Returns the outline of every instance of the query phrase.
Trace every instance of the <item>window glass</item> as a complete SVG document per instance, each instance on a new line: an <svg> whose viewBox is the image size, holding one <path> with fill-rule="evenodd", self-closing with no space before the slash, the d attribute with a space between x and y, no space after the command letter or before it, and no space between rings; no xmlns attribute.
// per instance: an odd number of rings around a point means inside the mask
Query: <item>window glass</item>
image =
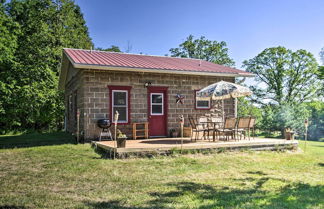
<svg viewBox="0 0 324 209"><path fill-rule="evenodd" d="M114 103L112 104L117 105L126 105L127 95L126 97L127 93L125 92L114 92Z"/></svg>
<svg viewBox="0 0 324 209"><path fill-rule="evenodd" d="M209 108L209 101L197 101L197 107L204 108Z"/></svg>
<svg viewBox="0 0 324 209"><path fill-rule="evenodd" d="M162 103L162 95L154 95L153 93L152 98L152 103Z"/></svg>
<svg viewBox="0 0 324 209"><path fill-rule="evenodd" d="M118 122L128 121L127 120L127 107L114 107L113 110L114 114L117 110L119 114Z"/></svg>
<svg viewBox="0 0 324 209"><path fill-rule="evenodd" d="M163 113L162 108L164 106L160 105L152 105L152 114L162 114Z"/></svg>
<svg viewBox="0 0 324 209"><path fill-rule="evenodd" d="M163 115L163 93L152 93L151 96L151 114L154 115Z"/></svg>

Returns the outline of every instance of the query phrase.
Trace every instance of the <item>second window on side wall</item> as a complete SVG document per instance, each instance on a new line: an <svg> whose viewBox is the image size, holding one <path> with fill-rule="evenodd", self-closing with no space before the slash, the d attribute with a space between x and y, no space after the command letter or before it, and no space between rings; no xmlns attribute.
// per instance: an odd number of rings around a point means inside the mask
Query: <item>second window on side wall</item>
<svg viewBox="0 0 324 209"><path fill-rule="evenodd" d="M198 109L210 109L210 100L204 101L200 101L195 98L195 108ZM196 98L196 93L198 90L193 91L195 92L195 96Z"/></svg>
<svg viewBox="0 0 324 209"><path fill-rule="evenodd" d="M112 90L112 111L113 121L115 121L114 114L115 116L116 111L118 111L119 115L118 122L125 123L129 122L128 121L128 91L126 90Z"/></svg>

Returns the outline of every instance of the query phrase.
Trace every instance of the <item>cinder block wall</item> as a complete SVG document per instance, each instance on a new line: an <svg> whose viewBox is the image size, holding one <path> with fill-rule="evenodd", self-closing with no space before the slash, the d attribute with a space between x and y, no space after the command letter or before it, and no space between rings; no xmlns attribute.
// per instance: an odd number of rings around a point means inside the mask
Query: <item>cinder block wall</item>
<svg viewBox="0 0 324 209"><path fill-rule="evenodd" d="M110 118L109 99L109 92L108 85L131 86L131 122L142 122L147 121L147 90L144 86L145 82L151 81L152 86L161 86L168 87L168 129L179 129L178 117L182 114L185 118L185 125L189 127L188 115L199 116L210 112L210 110L195 110L195 95L194 91L221 80L234 82L234 78L226 77L196 76L160 74L147 73L127 72L105 71L83 70L77 78L71 83L78 83L80 95L78 95L78 107L81 113L80 120L83 120L80 123L86 139L97 139L100 131L96 124L98 119L106 118ZM234 101L230 99L225 101L225 111L227 115L234 115ZM129 137L132 137L131 123L130 125L119 125L119 129ZM176 104L176 94L180 94L184 96L183 104ZM70 118L69 124L74 124L73 118ZM75 130L70 126L70 130Z"/></svg>
<svg viewBox="0 0 324 209"><path fill-rule="evenodd" d="M71 79L66 85L65 92L64 91L65 101L65 107L66 125L67 131L71 133L76 133L77 127L77 122L75 119L78 108L80 112L84 110L84 89L82 85L84 83L83 81L83 77L82 73L78 72ZM80 114L80 131L84 130L84 123L83 117L82 119L83 114ZM70 95L72 100L72 104L70 106L69 102L69 99ZM76 105L74 104L75 102L75 95L76 97Z"/></svg>

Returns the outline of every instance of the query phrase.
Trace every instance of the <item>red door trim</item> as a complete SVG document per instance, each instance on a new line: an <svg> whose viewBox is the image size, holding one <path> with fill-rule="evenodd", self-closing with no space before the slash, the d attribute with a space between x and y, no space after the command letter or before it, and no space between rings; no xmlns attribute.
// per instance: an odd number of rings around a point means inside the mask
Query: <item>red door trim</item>
<svg viewBox="0 0 324 209"><path fill-rule="evenodd" d="M168 87L156 86L151 86L147 87L147 98L148 110L147 114L148 118L151 112L150 98L151 99L150 93L153 91L163 91L165 92L164 99L164 106L165 124L165 129L166 137L168 134L168 100ZM150 131L150 127L149 129L149 136L151 136ZM149 121L149 118L146 119ZM148 125L150 126L150 124Z"/></svg>

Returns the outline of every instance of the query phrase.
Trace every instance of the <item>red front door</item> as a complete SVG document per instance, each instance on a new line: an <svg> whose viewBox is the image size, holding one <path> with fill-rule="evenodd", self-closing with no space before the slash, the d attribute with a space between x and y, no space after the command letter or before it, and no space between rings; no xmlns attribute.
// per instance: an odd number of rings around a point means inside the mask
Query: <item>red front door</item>
<svg viewBox="0 0 324 209"><path fill-rule="evenodd" d="M167 88L165 87L148 87L148 112L149 132L149 136L157 137L160 136L167 136L167 105L168 107L167 100Z"/></svg>

